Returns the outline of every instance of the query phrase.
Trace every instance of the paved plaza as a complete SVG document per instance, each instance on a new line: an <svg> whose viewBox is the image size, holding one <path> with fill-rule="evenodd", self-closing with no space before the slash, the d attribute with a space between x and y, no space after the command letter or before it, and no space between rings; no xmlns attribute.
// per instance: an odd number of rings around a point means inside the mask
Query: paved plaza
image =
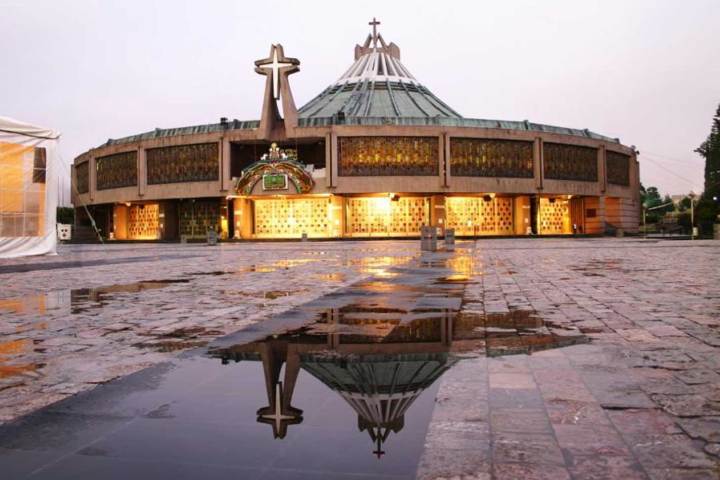
<svg viewBox="0 0 720 480"><path fill-rule="evenodd" d="M62 246L58 256L0 262L0 470L20 478L111 478L126 478L130 472L158 471L156 478L228 478L399 478L698 479L720 478L720 241L609 239L522 239L461 241L454 251L420 255L418 241L263 243L204 245L156 245ZM411 338L425 339L422 327L398 333L389 326L398 314L401 324L443 321L442 339L423 358L451 357L418 390L417 399L374 457L348 447L359 434L346 404L322 390L323 374L300 374L293 403L305 409L304 419L288 428L266 447L254 413L264 394L250 402L239 394L259 385L244 360L257 360L284 336L300 350L316 343L313 334L337 346L341 337L395 340L406 350L392 350L406 362L419 354L406 348ZM132 442L182 426L177 435L167 434L168 452L154 444L140 452ZM313 456L344 445L354 456L345 462L315 461ZM342 315L336 322L312 320L316 312L330 307ZM234 411L247 407L253 420L230 428ZM181 442L191 432L205 448L197 449ZM237 370L219 369L219 356L224 363L241 360ZM224 451L236 441L243 449ZM312 435L305 443L293 435ZM316 450L303 450L305 444L318 445ZM240 450L254 453L245 460Z"/></svg>

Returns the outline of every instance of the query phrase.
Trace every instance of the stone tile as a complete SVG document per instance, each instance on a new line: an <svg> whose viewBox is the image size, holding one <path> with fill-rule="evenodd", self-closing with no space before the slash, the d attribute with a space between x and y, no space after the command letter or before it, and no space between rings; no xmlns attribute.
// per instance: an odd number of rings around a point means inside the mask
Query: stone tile
<svg viewBox="0 0 720 480"><path fill-rule="evenodd" d="M493 470L495 480L513 480L517 479L532 480L570 480L570 476L568 472L564 467L552 465L540 464L518 463L495 463Z"/></svg>
<svg viewBox="0 0 720 480"><path fill-rule="evenodd" d="M491 465L486 452L449 450L436 448L425 450L419 464L416 479L421 480L448 480L452 479L473 480L491 480Z"/></svg>
<svg viewBox="0 0 720 480"><path fill-rule="evenodd" d="M489 384L491 389L534 389L536 385L532 375L524 373L489 373Z"/></svg>
<svg viewBox="0 0 720 480"><path fill-rule="evenodd" d="M687 469L665 468L648 468L646 470L651 480L676 480L680 479L685 480L718 480L718 474L715 469Z"/></svg>
<svg viewBox="0 0 720 480"><path fill-rule="evenodd" d="M630 409L628 410L608 410L607 414L612 421L615 427L623 436L644 435L667 435L680 433L680 429L678 423L674 417L660 410L656 409L635 410Z"/></svg>
<svg viewBox="0 0 720 480"><path fill-rule="evenodd" d="M499 432L493 436L492 451L493 461L497 463L526 463L552 465L563 466L564 462L563 456L554 437L547 434L537 434L519 433Z"/></svg>
<svg viewBox="0 0 720 480"><path fill-rule="evenodd" d="M658 435L652 436L642 435L628 440L633 452L643 466L647 468L657 468L661 467L683 469L710 469L717 468L717 463L685 435Z"/></svg>
<svg viewBox="0 0 720 480"><path fill-rule="evenodd" d="M568 469L573 478L586 480L648 480L648 477L640 464L631 456L574 456Z"/></svg>
<svg viewBox="0 0 720 480"><path fill-rule="evenodd" d="M545 410L531 409L493 409L490 413L490 422L493 432L543 433L552 433L552 429Z"/></svg>
<svg viewBox="0 0 720 480"><path fill-rule="evenodd" d="M546 399L546 407L548 416L552 424L583 425L609 425L610 421L607 416L605 411L598 403L571 400L557 399Z"/></svg>
<svg viewBox="0 0 720 480"><path fill-rule="evenodd" d="M617 456L626 457L630 457L630 452L619 433L613 428L609 426L597 425L569 425L557 424L553 426L559 446L565 454L566 458L574 458L579 456L596 457L612 457Z"/></svg>
<svg viewBox="0 0 720 480"><path fill-rule="evenodd" d="M714 417L686 418L677 419L679 426L692 438L697 439L701 439L707 442L715 442L720 443L720 416Z"/></svg>

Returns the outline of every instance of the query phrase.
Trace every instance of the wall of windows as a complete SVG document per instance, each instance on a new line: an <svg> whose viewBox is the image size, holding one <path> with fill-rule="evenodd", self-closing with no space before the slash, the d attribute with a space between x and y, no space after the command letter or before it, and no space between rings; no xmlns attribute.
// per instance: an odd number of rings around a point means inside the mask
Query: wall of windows
<svg viewBox="0 0 720 480"><path fill-rule="evenodd" d="M343 176L437 176L439 172L439 141L437 137L338 137L338 175Z"/></svg>
<svg viewBox="0 0 720 480"><path fill-rule="evenodd" d="M598 158L598 150L593 148L571 145L551 143L543 143L543 152L544 177L548 179L583 181L598 181L598 170L597 166Z"/></svg>
<svg viewBox="0 0 720 480"><path fill-rule="evenodd" d="M137 185L137 151L130 151L97 158L96 163L97 174L96 181L98 190L117 188Z"/></svg>
<svg viewBox="0 0 720 480"><path fill-rule="evenodd" d="M607 151L606 154L607 176L608 183L625 186L629 186L629 173L630 157L627 155L611 151Z"/></svg>
<svg viewBox="0 0 720 480"><path fill-rule="evenodd" d="M147 184L161 184L199 181L216 181L219 177L219 152L218 142L147 149Z"/></svg>
<svg viewBox="0 0 720 480"><path fill-rule="evenodd" d="M533 166L533 142L504 140L460 138L451 138L450 143L450 169L453 176L507 177L532 178L534 173Z"/></svg>
<svg viewBox="0 0 720 480"><path fill-rule="evenodd" d="M85 193L89 192L89 160L88 162L84 162L75 166L76 178L76 185L78 193Z"/></svg>

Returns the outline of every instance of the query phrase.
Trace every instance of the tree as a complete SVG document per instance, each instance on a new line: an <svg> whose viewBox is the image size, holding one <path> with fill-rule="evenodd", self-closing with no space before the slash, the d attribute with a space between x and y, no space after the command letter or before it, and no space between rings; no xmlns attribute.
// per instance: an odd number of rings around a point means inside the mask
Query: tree
<svg viewBox="0 0 720 480"><path fill-rule="evenodd" d="M691 199L687 196L685 196L679 203L678 208L680 212L690 209L691 205Z"/></svg>
<svg viewBox="0 0 720 480"><path fill-rule="evenodd" d="M654 207L662 203L662 199L660 195L657 187L651 186L645 190L645 196L642 200L644 205L648 208Z"/></svg>
<svg viewBox="0 0 720 480"><path fill-rule="evenodd" d="M703 196L698 203L698 219L701 224L701 229L706 230L712 227L712 222L717 221L717 215L720 210L719 206L720 198L720 104L713 118L710 134L703 144L695 150L698 153L705 158L705 179Z"/></svg>

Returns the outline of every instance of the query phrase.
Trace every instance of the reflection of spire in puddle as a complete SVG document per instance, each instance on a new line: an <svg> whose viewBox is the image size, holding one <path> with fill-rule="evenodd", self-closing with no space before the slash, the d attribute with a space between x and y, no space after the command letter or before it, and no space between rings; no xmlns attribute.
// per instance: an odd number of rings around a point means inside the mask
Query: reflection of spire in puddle
<svg viewBox="0 0 720 480"><path fill-rule="evenodd" d="M305 370L336 392L351 406L358 416L358 428L362 431L367 431L376 447L374 453L379 458L385 453L382 447L391 432L398 433L404 426L405 414L419 395L456 362L455 358L449 358L447 353L392 353L393 345L386 345L380 348L388 353L382 353L365 355L313 354L302 355L302 365Z"/></svg>

